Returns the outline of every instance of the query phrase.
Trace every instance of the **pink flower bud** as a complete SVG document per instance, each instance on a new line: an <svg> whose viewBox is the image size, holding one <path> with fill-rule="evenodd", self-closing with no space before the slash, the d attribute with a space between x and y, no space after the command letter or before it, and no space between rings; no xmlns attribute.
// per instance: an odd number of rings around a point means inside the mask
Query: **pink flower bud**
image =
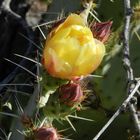
<svg viewBox="0 0 140 140"><path fill-rule="evenodd" d="M51 127L40 127L42 128L37 128L39 129L35 130L35 140L59 140L59 137L55 128Z"/></svg>
<svg viewBox="0 0 140 140"><path fill-rule="evenodd" d="M70 83L63 85L59 88L60 100L61 101L68 105L73 105L77 103L80 103L82 101L83 97L83 92L80 85L76 83Z"/></svg>
<svg viewBox="0 0 140 140"><path fill-rule="evenodd" d="M112 21L106 21L108 22L94 23L91 27L91 29L94 37L104 43L105 42L107 41L109 36L111 32L110 29L112 25Z"/></svg>

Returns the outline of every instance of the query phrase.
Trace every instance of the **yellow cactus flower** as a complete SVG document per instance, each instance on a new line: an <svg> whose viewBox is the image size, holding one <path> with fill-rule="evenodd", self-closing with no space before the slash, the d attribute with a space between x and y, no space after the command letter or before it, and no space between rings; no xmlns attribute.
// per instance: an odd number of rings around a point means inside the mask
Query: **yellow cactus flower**
<svg viewBox="0 0 140 140"><path fill-rule="evenodd" d="M47 39L43 53L43 64L44 66L47 70L49 74L55 77L61 78L64 79L71 79L75 77L76 76L82 76L87 75L91 73L95 70L96 70L99 65L101 62L105 53L105 48L104 44L100 41L94 38L93 39L93 35L91 31L86 25L84 21L79 15L75 14L72 14L68 16L66 20L53 30L50 33L47 38Z"/></svg>

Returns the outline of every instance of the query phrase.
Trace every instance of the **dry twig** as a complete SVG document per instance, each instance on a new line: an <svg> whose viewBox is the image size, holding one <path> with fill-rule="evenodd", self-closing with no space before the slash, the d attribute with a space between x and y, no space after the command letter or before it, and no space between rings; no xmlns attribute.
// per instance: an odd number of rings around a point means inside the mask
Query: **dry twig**
<svg viewBox="0 0 140 140"><path fill-rule="evenodd" d="M127 90L128 96L127 98L120 107L115 113L109 120L105 125L93 139L93 140L97 140L110 125L121 112L121 111L125 109L128 104L128 106L130 111L133 118L134 123L137 131L139 132L138 134L140 134L140 129L140 125L137 111L135 105L137 101L136 99L135 103L130 101L134 98L134 96L138 90L140 86L140 82L135 80L132 67L131 68L130 53L129 39L130 31L130 23L132 12L130 1L131 0L124 0L125 19L124 28L124 36L123 40L124 52L123 50L124 56L123 60L124 64L124 67L127 73L128 91Z"/></svg>
<svg viewBox="0 0 140 140"><path fill-rule="evenodd" d="M128 96L130 94L132 89L133 89L134 86L135 88L134 80L135 80L132 67L131 68L130 53L129 39L130 33L130 23L132 12L132 10L130 0L124 0L125 16L124 34L124 39L123 43L124 47L124 57L123 61L124 63L124 67L127 73L128 89L127 94L128 92ZM129 109L133 118L134 123L137 131L138 131L138 135L140 135L140 127L139 118L134 103L129 103ZM137 104L136 102L135 104Z"/></svg>
<svg viewBox="0 0 140 140"><path fill-rule="evenodd" d="M135 87L126 99L119 108L109 120L104 126L93 139L93 140L97 140L104 132L116 118L123 110L124 112L124 110L126 107L130 102L133 97L136 93L138 89L140 86L140 82L138 81Z"/></svg>

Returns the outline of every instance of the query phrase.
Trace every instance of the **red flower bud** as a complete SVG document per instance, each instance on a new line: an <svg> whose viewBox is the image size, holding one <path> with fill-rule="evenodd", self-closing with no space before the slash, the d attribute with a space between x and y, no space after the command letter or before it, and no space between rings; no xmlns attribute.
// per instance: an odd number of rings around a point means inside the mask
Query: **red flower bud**
<svg viewBox="0 0 140 140"><path fill-rule="evenodd" d="M80 85L76 83L70 83L63 85L59 88L60 100L61 101L68 105L74 105L76 103L80 103L82 101L83 97L83 92Z"/></svg>
<svg viewBox="0 0 140 140"><path fill-rule="evenodd" d="M106 21L108 22L94 23L91 27L91 29L94 37L104 43L105 42L106 42L111 32L110 29L112 25L112 21Z"/></svg>
<svg viewBox="0 0 140 140"><path fill-rule="evenodd" d="M37 128L39 129L35 130L35 140L59 140L59 137L55 128L51 127L40 127L42 128Z"/></svg>

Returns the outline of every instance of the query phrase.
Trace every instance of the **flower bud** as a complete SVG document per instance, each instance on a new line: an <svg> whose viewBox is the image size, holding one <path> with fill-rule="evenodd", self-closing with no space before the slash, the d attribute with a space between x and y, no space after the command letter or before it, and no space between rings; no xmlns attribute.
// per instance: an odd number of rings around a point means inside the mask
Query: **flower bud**
<svg viewBox="0 0 140 140"><path fill-rule="evenodd" d="M62 85L59 89L59 95L60 101L68 105L73 105L79 103L83 100L84 96L83 97L83 92L80 85L75 83L67 83L69 84Z"/></svg>
<svg viewBox="0 0 140 140"><path fill-rule="evenodd" d="M112 25L112 21L109 21L107 22L96 23L92 25L94 26L91 26L91 29L94 37L104 43L105 42L107 41L109 36L111 32L110 29Z"/></svg>
<svg viewBox="0 0 140 140"><path fill-rule="evenodd" d="M43 59L42 57L44 67L48 72L52 76L64 79L71 79L76 76L88 75L90 73L97 69L97 68L101 62L105 53L105 47L103 43L93 38L93 35L90 29L86 25L84 21L79 15L75 14L70 14L72 15L68 16L66 20L58 26L53 29L50 33L47 38L43 52Z"/></svg>
<svg viewBox="0 0 140 140"><path fill-rule="evenodd" d="M51 127L40 127L42 128L37 128L39 129L35 130L35 140L59 140L59 137L55 128Z"/></svg>

